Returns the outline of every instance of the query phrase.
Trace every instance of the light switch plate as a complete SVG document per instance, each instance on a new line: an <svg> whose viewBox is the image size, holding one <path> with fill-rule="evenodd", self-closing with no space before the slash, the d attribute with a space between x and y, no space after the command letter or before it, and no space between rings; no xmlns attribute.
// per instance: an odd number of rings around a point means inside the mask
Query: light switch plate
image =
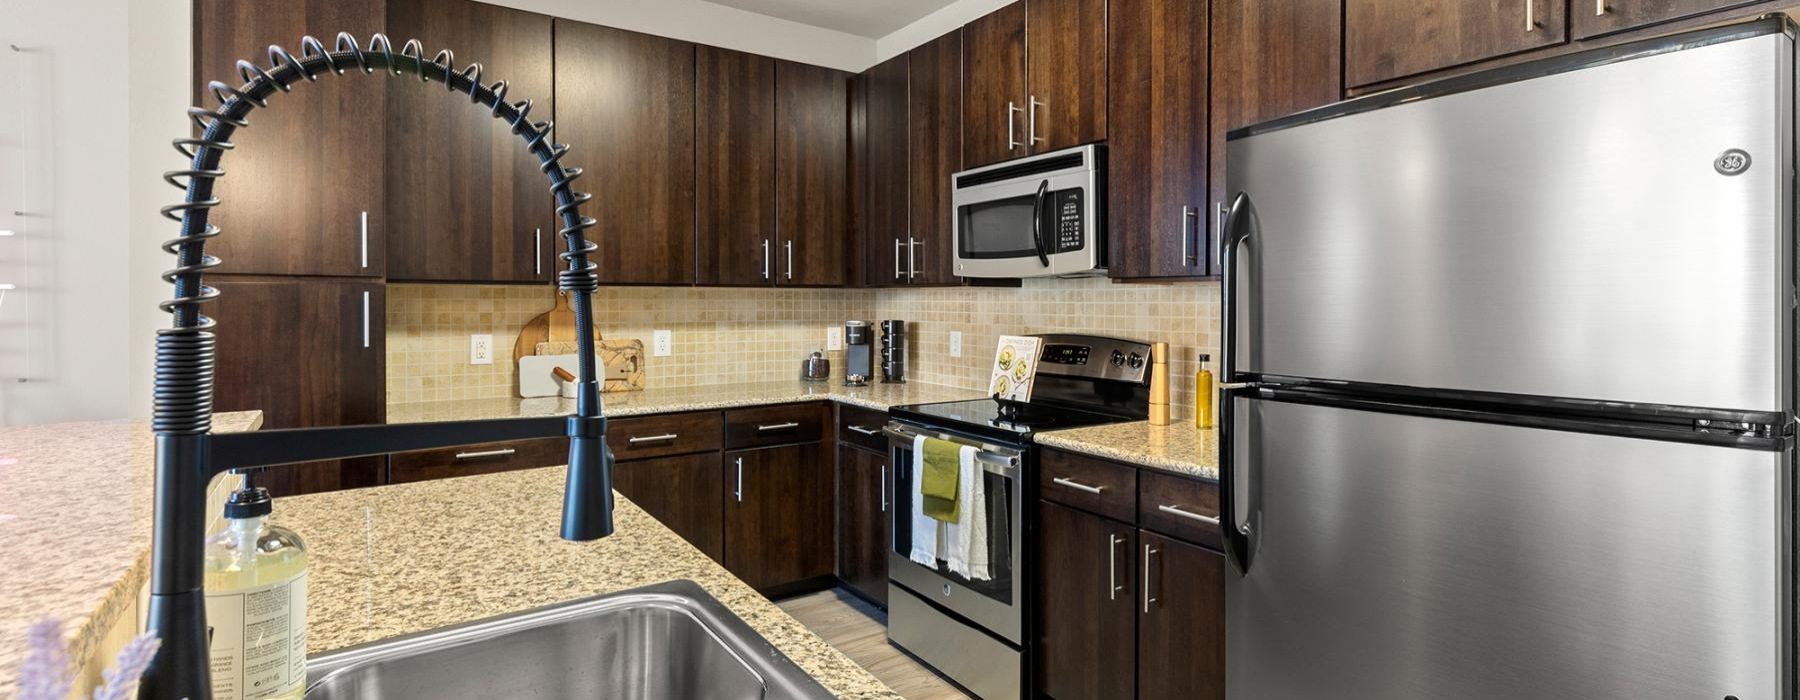
<svg viewBox="0 0 1800 700"><path fill-rule="evenodd" d="M843 327L835 325L827 327L826 334L826 345L825 349L829 351L838 351L843 349Z"/></svg>
<svg viewBox="0 0 1800 700"><path fill-rule="evenodd" d="M949 335L950 336L949 345L950 347L949 352L951 357L962 357L962 342L963 340L961 331L951 331Z"/></svg>
<svg viewBox="0 0 1800 700"><path fill-rule="evenodd" d="M653 333L653 356L658 357L666 357L672 355L672 331L668 330L655 330Z"/></svg>
<svg viewBox="0 0 1800 700"><path fill-rule="evenodd" d="M470 338L470 355L469 364L474 365L493 365L493 336L489 334L472 334Z"/></svg>

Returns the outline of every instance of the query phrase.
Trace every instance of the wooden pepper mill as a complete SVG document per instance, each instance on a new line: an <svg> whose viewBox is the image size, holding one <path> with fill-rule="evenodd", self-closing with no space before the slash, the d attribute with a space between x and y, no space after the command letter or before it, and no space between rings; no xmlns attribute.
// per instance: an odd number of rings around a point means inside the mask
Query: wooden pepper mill
<svg viewBox="0 0 1800 700"><path fill-rule="evenodd" d="M1168 365L1168 344L1164 342L1154 342L1151 347L1151 365L1149 403L1149 424L1156 426L1167 426L1170 422L1170 391Z"/></svg>

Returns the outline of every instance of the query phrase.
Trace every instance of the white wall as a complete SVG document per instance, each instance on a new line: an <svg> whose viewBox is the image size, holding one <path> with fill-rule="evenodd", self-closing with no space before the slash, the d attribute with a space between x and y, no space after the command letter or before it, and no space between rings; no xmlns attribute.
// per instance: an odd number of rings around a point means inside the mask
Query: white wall
<svg viewBox="0 0 1800 700"><path fill-rule="evenodd" d="M864 37L775 18L701 0L481 0L490 3L554 16L856 72L874 64L875 41Z"/></svg>
<svg viewBox="0 0 1800 700"><path fill-rule="evenodd" d="M876 40L873 60L868 65L880 63L945 34L975 19L1011 3L1016 0L958 0L904 27Z"/></svg>

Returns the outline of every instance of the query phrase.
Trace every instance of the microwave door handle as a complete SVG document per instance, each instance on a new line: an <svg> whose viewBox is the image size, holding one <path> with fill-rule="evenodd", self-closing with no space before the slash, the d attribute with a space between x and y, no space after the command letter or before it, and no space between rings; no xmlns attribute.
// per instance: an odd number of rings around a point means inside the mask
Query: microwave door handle
<svg viewBox="0 0 1800 700"><path fill-rule="evenodd" d="M1032 232L1035 252L1042 266L1046 268L1050 267L1042 236L1042 217L1041 212L1049 184L1047 179L1041 182L1034 199Z"/></svg>

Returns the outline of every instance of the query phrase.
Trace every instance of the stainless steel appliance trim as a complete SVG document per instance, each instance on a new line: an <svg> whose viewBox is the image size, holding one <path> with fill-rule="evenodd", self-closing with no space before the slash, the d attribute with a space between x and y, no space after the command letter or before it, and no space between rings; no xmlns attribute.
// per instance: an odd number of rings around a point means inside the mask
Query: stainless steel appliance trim
<svg viewBox="0 0 1800 700"><path fill-rule="evenodd" d="M952 176L952 235L956 250L956 274L965 277L994 278L1017 278L1100 274L1105 271L1100 265L1105 233L1105 223L1099 213L1106 183L1102 181L1100 161L1104 158L1102 147L1095 143L1011 160L997 166L985 166L959 172ZM1081 249L1048 254L1049 266L1042 265L1034 249L1018 257L1000 258L964 257L962 253L964 232L960 212L963 206L1018 197L1032 197L1046 180L1050 190L1081 189L1085 240ZM1054 171L1024 175L1011 179L960 188L953 186L957 178L997 167L1013 167L1038 160L1064 157L1073 151L1083 152L1080 165Z"/></svg>
<svg viewBox="0 0 1800 700"><path fill-rule="evenodd" d="M736 477L736 482L734 490L734 495L737 502L742 503L744 491L743 468L743 457L735 457Z"/></svg>
<svg viewBox="0 0 1800 700"><path fill-rule="evenodd" d="M976 457L983 465L986 471L1017 479L1023 454L1022 450L973 441L963 437L947 433L930 430L902 423L891 422L884 427L882 432L890 437L906 441L907 448L911 450L911 441L921 435L976 448L978 451Z"/></svg>
<svg viewBox="0 0 1800 700"><path fill-rule="evenodd" d="M1106 487L1083 484L1064 477L1054 477L1053 483L1087 493L1098 495L1103 493Z"/></svg>
<svg viewBox="0 0 1800 700"><path fill-rule="evenodd" d="M889 583L888 639L891 643L905 650L983 700L1022 700L1025 677L1025 652L935 608L922 597L901 586Z"/></svg>
<svg viewBox="0 0 1800 700"><path fill-rule="evenodd" d="M628 439L628 444L635 444L673 440L679 437L677 433L667 433L665 434L650 436L635 436Z"/></svg>
<svg viewBox="0 0 1800 700"><path fill-rule="evenodd" d="M1159 505L1158 510L1162 512L1184 518L1195 520L1210 525L1217 526L1221 522L1219 518L1187 511L1175 505Z"/></svg>
<svg viewBox="0 0 1800 700"><path fill-rule="evenodd" d="M360 267L365 269L369 267L369 226L368 224L369 216L367 211L362 211L360 215Z"/></svg>
<svg viewBox="0 0 1800 700"><path fill-rule="evenodd" d="M480 451L462 452L456 453L453 457L457 460L462 460L486 458L512 455L516 453L516 448L502 448L498 449Z"/></svg>
<svg viewBox="0 0 1800 700"><path fill-rule="evenodd" d="M800 423L796 422L784 422L782 423L774 424L758 425L756 430L761 432L790 429L799 427Z"/></svg>

